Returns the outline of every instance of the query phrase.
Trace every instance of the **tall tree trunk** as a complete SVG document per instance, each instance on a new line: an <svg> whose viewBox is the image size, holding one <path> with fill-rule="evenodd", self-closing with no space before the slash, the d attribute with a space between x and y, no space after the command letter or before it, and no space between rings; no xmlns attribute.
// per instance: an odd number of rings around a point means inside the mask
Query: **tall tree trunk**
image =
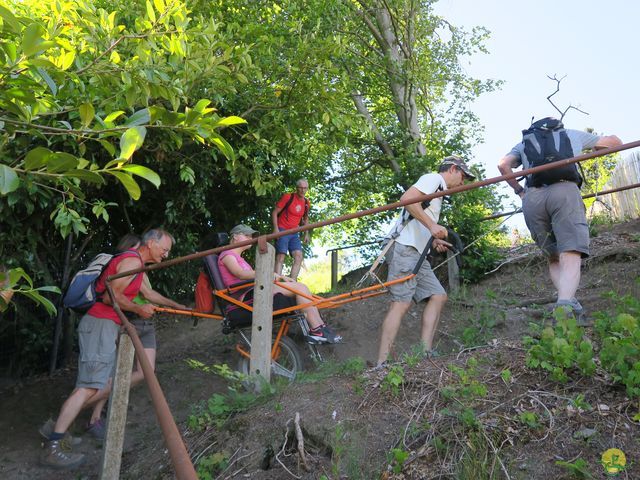
<svg viewBox="0 0 640 480"><path fill-rule="evenodd" d="M376 0L374 10L375 23L368 17L365 11L361 11L361 17L377 43L384 60L388 78L388 83L398 120L413 143L417 154L422 155L426 154L426 147L423 142L419 126L419 118L416 97L416 90L412 84L408 74L412 60L413 28L416 12L412 6L406 13L406 17L403 23L407 29L403 32L399 31L399 22L395 21L386 2ZM397 36L404 33L405 43Z"/></svg>

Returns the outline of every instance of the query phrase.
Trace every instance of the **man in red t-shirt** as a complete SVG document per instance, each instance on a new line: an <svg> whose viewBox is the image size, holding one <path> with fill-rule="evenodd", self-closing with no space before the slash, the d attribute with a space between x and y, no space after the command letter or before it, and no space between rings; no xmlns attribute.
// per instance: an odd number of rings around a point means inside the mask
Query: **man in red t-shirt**
<svg viewBox="0 0 640 480"><path fill-rule="evenodd" d="M66 432L81 410L99 391L107 386L115 365L116 353L116 344L121 322L112 306L107 292L103 297L91 307L82 318L78 327L79 346L78 371L76 387L62 406L53 430L45 444L44 463L57 468L74 468L83 462L84 454L70 452L65 440ZM174 242L173 237L164 230L155 229L147 232L143 238L143 243L137 250L130 250L112 259L96 284L96 291L100 292L104 291L104 281L109 276L139 268L149 263L158 263L168 256ZM111 285L116 300L122 310L132 312L143 318L150 318L155 312L152 304L137 304L132 301L140 290L144 274L136 274L114 280Z"/></svg>
<svg viewBox="0 0 640 480"><path fill-rule="evenodd" d="M272 217L274 233L299 227L308 223L308 215L310 204L306 196L308 189L308 183L306 179L301 179L296 182L296 191L293 193L287 193L283 195L277 203L272 213ZM285 257L288 251L293 258L293 264L291 268L290 277L295 281L300 270L303 259L303 254L301 241L299 233L279 237L276 242L276 249L275 272L281 276ZM304 243L309 243L310 239L309 235L309 231L305 231L303 239Z"/></svg>

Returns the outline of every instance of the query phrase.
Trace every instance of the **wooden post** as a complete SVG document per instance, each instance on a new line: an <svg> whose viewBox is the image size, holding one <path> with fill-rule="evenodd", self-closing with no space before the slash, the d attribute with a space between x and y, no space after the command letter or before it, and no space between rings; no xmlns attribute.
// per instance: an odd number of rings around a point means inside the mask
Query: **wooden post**
<svg viewBox="0 0 640 480"><path fill-rule="evenodd" d="M263 377L268 384L270 380L272 336L273 291L275 248L266 242L266 251L261 253L259 245L256 251L256 274L255 281L252 326L250 370L251 374Z"/></svg>
<svg viewBox="0 0 640 480"><path fill-rule="evenodd" d="M458 292L460 285L459 268L456 260L453 256L454 254L449 250L447 250L448 281L449 285L450 292Z"/></svg>
<svg viewBox="0 0 640 480"><path fill-rule="evenodd" d="M134 355L134 347L129 335L125 332L120 335L118 347L115 373L113 381L113 386L110 396L107 416L106 433L103 450L100 476L100 480L118 480L120 476L120 470L129 398L130 384Z"/></svg>
<svg viewBox="0 0 640 480"><path fill-rule="evenodd" d="M338 251L334 249L331 253L331 290L335 290L337 288L338 274Z"/></svg>

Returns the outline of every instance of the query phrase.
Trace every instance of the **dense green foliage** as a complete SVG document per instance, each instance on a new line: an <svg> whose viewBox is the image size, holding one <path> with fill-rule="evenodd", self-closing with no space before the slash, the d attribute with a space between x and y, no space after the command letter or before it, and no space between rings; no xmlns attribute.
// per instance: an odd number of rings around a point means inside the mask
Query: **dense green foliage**
<svg viewBox="0 0 640 480"><path fill-rule="evenodd" d="M311 183L312 221L396 201L405 187L436 166L450 152L465 155L482 130L468 108L472 99L497 85L469 77L459 64L460 57L483 51L484 28L465 33L434 14L431 1L415 4L402 1L358 3L341 0L286 1L271 3L238 0L185 2L100 0L92 3L76 0L13 1L0 8L0 249L4 266L23 269L36 285L65 286L70 274L97 252L111 249L120 236L163 224L179 240L172 253L179 255L207 246L200 242L211 229L224 230L241 221L269 231L273 201L299 177L306 176ZM489 187L454 199L455 213L444 216L470 242L493 227L474 220L498 208L499 200ZM314 236L316 242L351 243L377 236L394 211L325 229ZM198 265L186 265L152 274L153 285L163 293L188 299ZM16 344L19 329L45 337L51 326L41 312L17 297L9 343ZM473 269L481 270L493 260L487 242L475 244ZM44 354L49 342L40 342Z"/></svg>
<svg viewBox="0 0 640 480"><path fill-rule="evenodd" d="M638 327L638 319L640 315L640 300L632 295L619 296L611 291L609 297L615 301L615 312L597 312L594 328L597 337L594 342L586 338L584 329L576 325L575 318L567 316L560 308L555 313L557 325L544 328L539 338L526 337L525 342L529 347L526 361L528 366L549 371L554 379L563 382L567 381L572 373L578 371L583 375L593 375L596 370L596 356L600 366L609 373L615 382L623 384L630 397L640 397L640 335Z"/></svg>
<svg viewBox="0 0 640 480"><path fill-rule="evenodd" d="M539 368L549 371L554 380L565 382L569 379L569 370L577 368L584 375L592 375L596 368L593 358L594 354L593 345L590 340L584 338L584 329L576 325L576 321L572 316L568 316L563 310L557 309L554 313L557 323L556 327L547 327L543 329L539 339L529 337L525 338L525 344L529 345L526 362L528 367Z"/></svg>

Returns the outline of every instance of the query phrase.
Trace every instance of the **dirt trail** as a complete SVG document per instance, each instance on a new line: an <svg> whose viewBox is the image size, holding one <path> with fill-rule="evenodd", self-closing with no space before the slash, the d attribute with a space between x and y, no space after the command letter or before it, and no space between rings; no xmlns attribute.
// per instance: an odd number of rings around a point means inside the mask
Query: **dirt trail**
<svg viewBox="0 0 640 480"><path fill-rule="evenodd" d="M458 352L465 347L463 339L482 345L518 340L528 329L528 323L539 321L544 304L552 298L552 288L547 279L545 263L531 246L513 252L514 261L504 265L480 284L469 287L451 299L444 312L436 338L438 350L444 353ZM1 391L0 430L4 433L0 441L0 479L38 479L97 478L101 452L99 444L85 435L79 450L88 456L86 464L72 474L38 466L42 443L36 428L49 417L54 415L73 388L76 367L58 372L52 377L45 376L26 379ZM192 329L190 321L163 315L158 324L158 377L176 419L183 427L193 405L209 398L213 393L226 391L227 383L218 377L188 367L184 359L192 358L209 365L227 362L234 368L236 359L230 339L221 334L219 321L201 321L198 327ZM601 296L611 290L640 296L640 285L634 280L640 276L640 220L602 229L593 239L593 256L585 262L579 297L588 312L608 309L611 301ZM160 469L169 462L146 388L142 386L132 392L129 410L123 464L131 471L122 478L157 478ZM325 358L340 361L355 357L373 361L376 356L379 330L389 299L385 295L324 312L326 320L337 328L345 339L344 344L323 348ZM286 421L293 408L308 412L305 421L323 424L337 411L337 415L354 413L345 405L342 413L335 409L353 390L354 386L337 378L325 384L297 386L294 394L275 400L292 406L278 413L266 407L260 412L260 432L243 432L261 439L265 434L281 438ZM392 412L384 406L386 399L375 397L377 406L369 404L365 423L376 417L382 420L369 425L381 428L376 436L362 434L366 456L373 455L382 461L393 443ZM413 307L403 322L397 341L396 356L410 349L420 329L419 309ZM284 478L282 469L263 474L255 473L250 478ZM88 411L77 420L72 433L82 434L82 425L88 420ZM324 450L324 469L329 473L331 454ZM331 432L317 433L317 444L327 445L324 437ZM526 475L513 478L538 478Z"/></svg>

